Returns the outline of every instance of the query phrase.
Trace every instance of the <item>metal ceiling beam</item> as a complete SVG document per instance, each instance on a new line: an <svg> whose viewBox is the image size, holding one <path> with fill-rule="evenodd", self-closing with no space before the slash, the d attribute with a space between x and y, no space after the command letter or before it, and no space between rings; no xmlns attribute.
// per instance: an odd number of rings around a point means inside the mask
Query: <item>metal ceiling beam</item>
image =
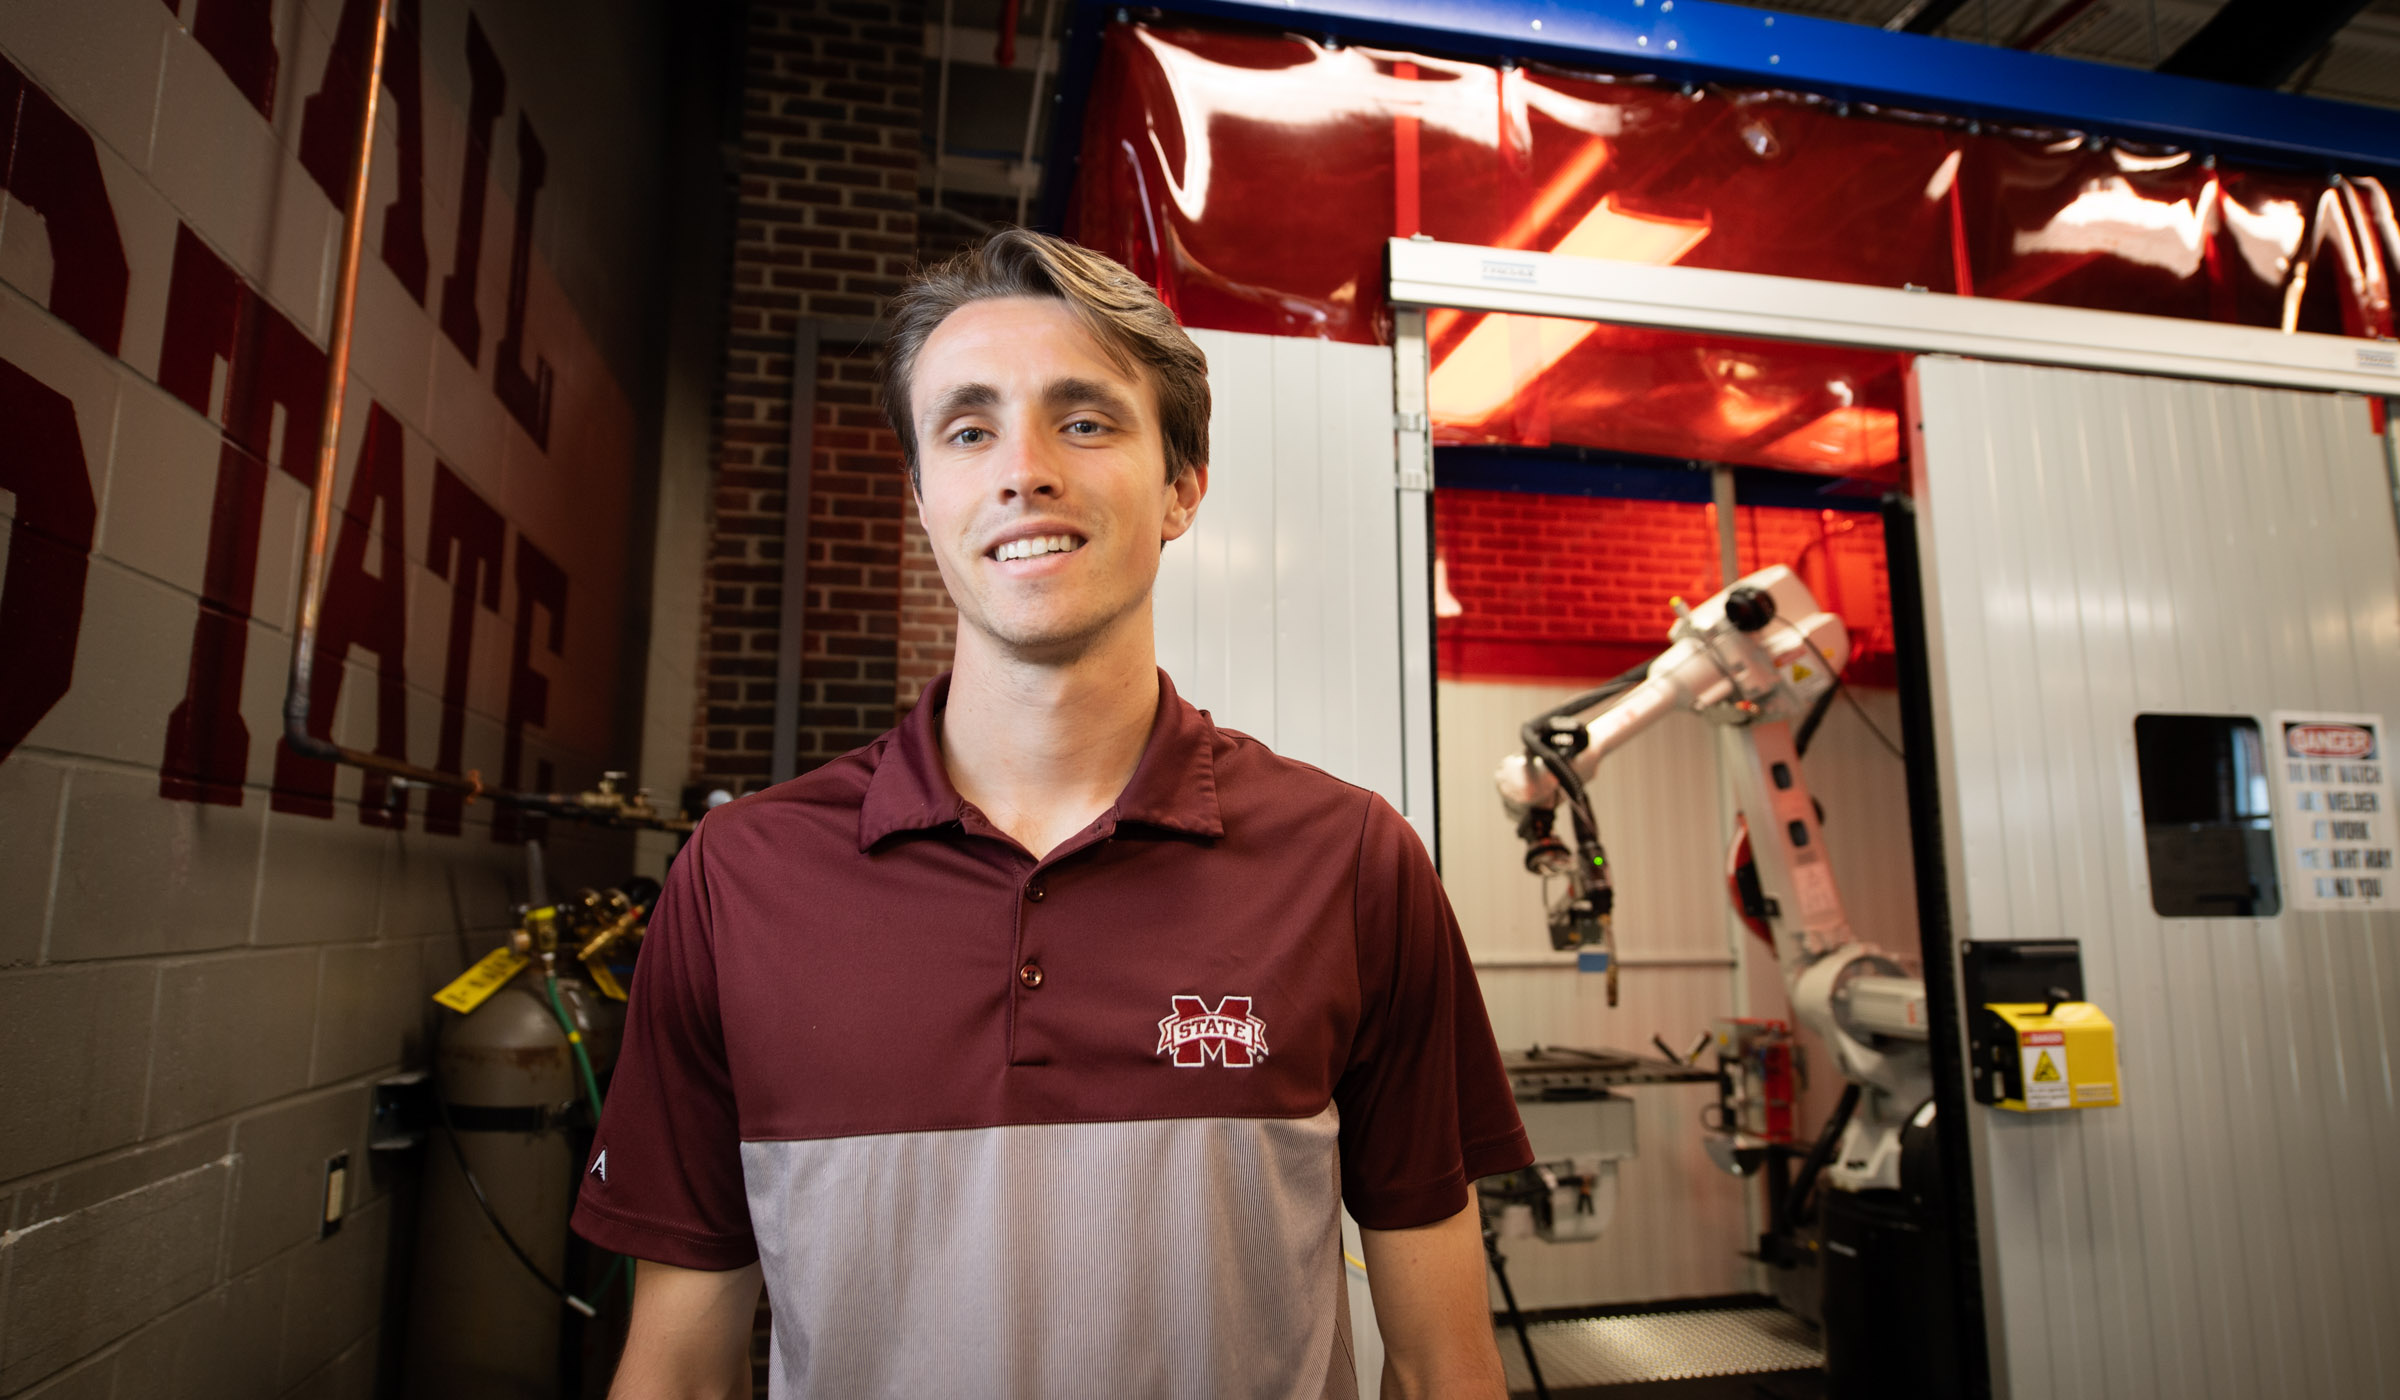
<svg viewBox="0 0 2400 1400"><path fill-rule="evenodd" d="M2011 47L2024 51L2039 51L2092 10L2098 0L2065 0L2059 6L2011 43Z"/></svg>
<svg viewBox="0 0 2400 1400"><path fill-rule="evenodd" d="M1964 43L1704 0L1166 0L1168 17L1193 16L1435 54L1814 92L1833 98L2129 138L2270 165L2400 176L2400 112L1970 43ZM1102 30L1121 11L1113 0L1076 0L1042 205L1046 228L1062 219L1080 150L1082 109L1097 64Z"/></svg>
<svg viewBox="0 0 2400 1400"><path fill-rule="evenodd" d="M2325 48L2366 5L2368 0L2231 0L2195 34L2156 67L2162 73L2255 87L2277 87L2293 76L2306 61Z"/></svg>
<svg viewBox="0 0 2400 1400"><path fill-rule="evenodd" d="M1946 21L1966 4L1966 0L1911 0L1882 27L1887 31L1924 35L1934 35Z"/></svg>
<svg viewBox="0 0 2400 1400"><path fill-rule="evenodd" d="M2400 350L2391 343L2158 316L1673 265L1661 266L1413 239L1388 241L1389 297L1394 306L1447 307L1906 353L1928 353L2210 381L2378 395L2400 391Z"/></svg>

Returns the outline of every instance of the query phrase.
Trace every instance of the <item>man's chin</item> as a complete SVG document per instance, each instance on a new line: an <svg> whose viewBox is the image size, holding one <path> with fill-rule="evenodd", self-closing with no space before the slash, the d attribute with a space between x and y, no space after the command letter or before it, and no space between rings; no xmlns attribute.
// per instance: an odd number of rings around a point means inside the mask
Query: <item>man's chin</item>
<svg viewBox="0 0 2400 1400"><path fill-rule="evenodd" d="M1001 656L1023 663L1054 667L1073 664L1101 647L1125 620L1124 614L1105 616L1077 616L1047 615L988 618L974 624L962 617L960 626L981 632L988 645Z"/></svg>

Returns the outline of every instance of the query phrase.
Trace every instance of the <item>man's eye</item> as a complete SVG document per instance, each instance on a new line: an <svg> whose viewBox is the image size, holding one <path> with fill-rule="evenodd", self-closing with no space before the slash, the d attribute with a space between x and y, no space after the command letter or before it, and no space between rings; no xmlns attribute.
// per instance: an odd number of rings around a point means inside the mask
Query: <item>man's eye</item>
<svg viewBox="0 0 2400 1400"><path fill-rule="evenodd" d="M1076 435L1093 436L1106 431L1105 425L1095 420L1081 419L1069 422L1066 426L1066 432Z"/></svg>
<svg viewBox="0 0 2400 1400"><path fill-rule="evenodd" d="M967 427L959 430L952 435L952 443L961 446L976 446L989 437L988 430L978 427Z"/></svg>

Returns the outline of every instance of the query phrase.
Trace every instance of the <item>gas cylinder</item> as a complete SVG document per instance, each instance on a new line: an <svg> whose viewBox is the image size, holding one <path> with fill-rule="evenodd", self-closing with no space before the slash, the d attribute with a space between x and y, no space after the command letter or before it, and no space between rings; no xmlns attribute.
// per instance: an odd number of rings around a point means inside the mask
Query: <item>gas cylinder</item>
<svg viewBox="0 0 2400 1400"><path fill-rule="evenodd" d="M435 1135L453 1134L459 1151L440 1141L428 1143L410 1312L407 1395L442 1400L557 1400L561 1328L567 1320L566 1304L513 1255L476 1201L474 1186L545 1278L561 1282L578 1171L577 1143L589 1130L588 1099L568 1041L548 1003L539 959L470 1012L444 1025L434 1059L436 1087L446 1110L435 1115ZM605 1074L622 1039L622 1006L598 995L581 979L560 977L559 994L599 1074ZM475 1183L460 1172L462 1154Z"/></svg>

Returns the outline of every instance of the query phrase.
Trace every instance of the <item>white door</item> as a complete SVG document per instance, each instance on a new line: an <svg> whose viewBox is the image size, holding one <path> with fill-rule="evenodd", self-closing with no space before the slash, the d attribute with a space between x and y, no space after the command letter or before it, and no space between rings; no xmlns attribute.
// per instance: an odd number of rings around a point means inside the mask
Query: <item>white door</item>
<svg viewBox="0 0 2400 1400"><path fill-rule="evenodd" d="M1954 935L1963 939L2080 939L2088 994L2118 1026L2124 1107L2032 1117L1969 1107L1996 1393L2011 1398L2400 1396L2400 1219L2388 1181L2400 1147L2400 911L2300 909L2294 823L2275 813L2281 911L2267 917L2163 917L2154 909L2136 752L2137 714L2250 717L2270 738L2276 711L2364 712L2400 720L2400 556L2386 446L2366 398L1925 356L1916 362L1917 490Z"/></svg>

